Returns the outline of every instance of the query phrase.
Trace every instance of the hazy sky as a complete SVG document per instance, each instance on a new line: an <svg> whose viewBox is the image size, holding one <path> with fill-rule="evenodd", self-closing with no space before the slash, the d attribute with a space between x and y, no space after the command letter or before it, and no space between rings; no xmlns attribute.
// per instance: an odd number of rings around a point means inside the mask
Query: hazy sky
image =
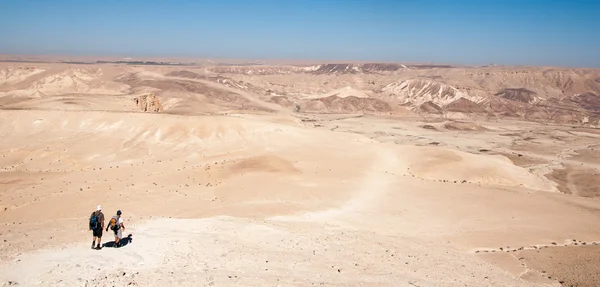
<svg viewBox="0 0 600 287"><path fill-rule="evenodd" d="M260 59L305 59L428 62L459 64L547 65L600 67L600 0L471 0L409 1L307 0L254 1L232 0L193 1L175 0L166 1L84 0L71 1L55 0L0 0L0 53L21 54L53 54L198 57Z"/></svg>

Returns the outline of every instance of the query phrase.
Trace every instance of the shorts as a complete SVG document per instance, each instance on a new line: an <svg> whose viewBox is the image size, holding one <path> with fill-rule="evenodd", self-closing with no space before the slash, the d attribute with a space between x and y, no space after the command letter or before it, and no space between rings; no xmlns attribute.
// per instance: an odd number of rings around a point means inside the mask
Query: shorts
<svg viewBox="0 0 600 287"><path fill-rule="evenodd" d="M93 236L96 237L101 238L103 233L103 232L102 228L98 228L100 229L94 229L93 232Z"/></svg>
<svg viewBox="0 0 600 287"><path fill-rule="evenodd" d="M121 228L115 231L114 232L116 238L122 239L122 230Z"/></svg>

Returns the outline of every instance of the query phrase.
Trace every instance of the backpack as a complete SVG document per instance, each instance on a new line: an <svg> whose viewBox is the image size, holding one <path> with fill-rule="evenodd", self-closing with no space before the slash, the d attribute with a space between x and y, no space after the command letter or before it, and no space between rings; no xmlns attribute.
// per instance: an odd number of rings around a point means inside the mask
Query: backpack
<svg viewBox="0 0 600 287"><path fill-rule="evenodd" d="M100 228L97 214L95 213L97 212L93 212L91 216L89 221L89 225L90 229L96 230Z"/></svg>
<svg viewBox="0 0 600 287"><path fill-rule="evenodd" d="M116 231L120 229L120 225L118 224L118 220L117 216L113 216L109 222L108 225L109 226L111 230Z"/></svg>

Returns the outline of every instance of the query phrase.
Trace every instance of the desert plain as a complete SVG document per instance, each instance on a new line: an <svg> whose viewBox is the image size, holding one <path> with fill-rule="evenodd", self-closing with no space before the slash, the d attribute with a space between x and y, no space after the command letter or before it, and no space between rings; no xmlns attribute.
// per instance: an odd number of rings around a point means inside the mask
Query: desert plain
<svg viewBox="0 0 600 287"><path fill-rule="evenodd" d="M14 62L0 63L0 283L9 286L567 286L599 286L600 280L600 113L600 70L544 67L463 67L375 63L310 64L145 65L121 63ZM120 209L132 241L120 248L90 249L89 215L101 204L107 220ZM103 243L114 241L111 232L104 232Z"/></svg>

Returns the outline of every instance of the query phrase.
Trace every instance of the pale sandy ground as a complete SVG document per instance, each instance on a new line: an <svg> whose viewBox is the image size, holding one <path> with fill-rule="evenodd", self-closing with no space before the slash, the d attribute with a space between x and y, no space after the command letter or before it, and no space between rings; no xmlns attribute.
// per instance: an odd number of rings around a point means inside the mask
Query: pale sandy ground
<svg viewBox="0 0 600 287"><path fill-rule="evenodd" d="M573 180L567 175L562 185L551 180L550 172L574 164L587 171L582 173L592 179L600 166L589 154L599 135L596 131L507 121L450 122L443 120L427 122L422 119L303 115L304 122L289 113L268 114L227 111L227 115L173 114L148 114L136 112L131 95L90 93L65 100L64 95L35 97L0 111L0 283L7 285L17 282L21 286L161 286L166 284L185 286L560 286L559 281L584 283L579 267L563 266L554 271L550 258L540 266L538 257L524 253L592 245L600 240L600 203L588 187L579 195L588 179ZM102 204L107 219L120 208L133 241L120 249L91 250L87 219L97 204ZM271 107L249 93L241 94L258 106ZM100 79L89 89L98 89L104 84ZM598 270L588 263L586 273ZM47 72L36 72L30 77L41 77ZM106 232L102 242L113 241Z"/></svg>

